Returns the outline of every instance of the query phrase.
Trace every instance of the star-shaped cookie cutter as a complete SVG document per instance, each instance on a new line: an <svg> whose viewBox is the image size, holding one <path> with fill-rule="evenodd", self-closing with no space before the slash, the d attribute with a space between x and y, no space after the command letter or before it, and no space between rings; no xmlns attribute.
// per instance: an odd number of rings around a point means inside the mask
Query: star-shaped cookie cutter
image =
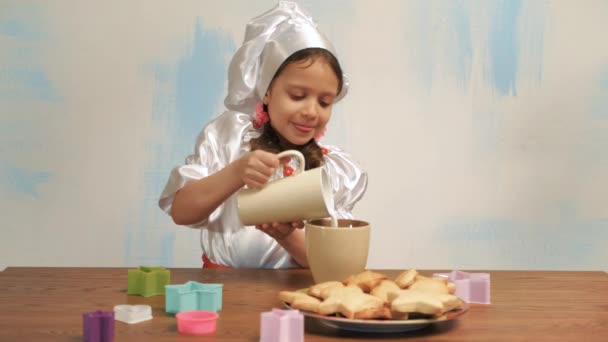
<svg viewBox="0 0 608 342"><path fill-rule="evenodd" d="M127 293L130 295L139 295L145 297L160 295L164 295L164 286L170 283L170 271L163 267L151 267L141 266L137 269L128 270L128 288Z"/></svg>
<svg viewBox="0 0 608 342"><path fill-rule="evenodd" d="M198 310L202 310L216 312L222 310L222 298L223 284L205 284L194 281L189 281L183 284L171 285L165 285L165 309L167 313L177 313L185 311Z"/></svg>

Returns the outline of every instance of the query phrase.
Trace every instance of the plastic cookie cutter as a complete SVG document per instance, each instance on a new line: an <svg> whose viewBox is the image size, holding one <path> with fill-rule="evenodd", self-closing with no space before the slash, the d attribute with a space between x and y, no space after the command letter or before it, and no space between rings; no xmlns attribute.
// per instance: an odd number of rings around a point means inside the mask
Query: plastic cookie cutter
<svg viewBox="0 0 608 342"><path fill-rule="evenodd" d="M261 313L261 331L260 342L300 342L304 341L304 316L297 310L290 310L272 309L272 311Z"/></svg>
<svg viewBox="0 0 608 342"><path fill-rule="evenodd" d="M223 284L205 284L193 281L189 281L185 283L177 285L165 285L165 309L167 313L177 313L185 311L202 310L216 312L222 310L222 298Z"/></svg>
<svg viewBox="0 0 608 342"><path fill-rule="evenodd" d="M164 294L164 286L170 283L170 271L163 267L149 267L141 266L137 269L128 270L128 288L127 293L130 295L140 295L146 297Z"/></svg>
<svg viewBox="0 0 608 342"><path fill-rule="evenodd" d="M219 316L216 312L201 310L195 310L191 311L185 311L176 314L178 328L178 332L184 334L208 334L216 331L216 323Z"/></svg>
<svg viewBox="0 0 608 342"><path fill-rule="evenodd" d="M457 270L455 270L449 273L436 273L432 275L435 277L439 277L448 278L448 280L454 283L456 287L455 295L468 303L486 304L490 304L490 273L469 273Z"/></svg>
<svg viewBox="0 0 608 342"><path fill-rule="evenodd" d="M83 342L112 342L114 339L114 312L110 311L102 311L98 310L93 312L86 312L82 314L83 318Z"/></svg>
<svg viewBox="0 0 608 342"><path fill-rule="evenodd" d="M130 324L138 323L152 319L152 310L150 305L115 305L114 308L114 312L115 320Z"/></svg>

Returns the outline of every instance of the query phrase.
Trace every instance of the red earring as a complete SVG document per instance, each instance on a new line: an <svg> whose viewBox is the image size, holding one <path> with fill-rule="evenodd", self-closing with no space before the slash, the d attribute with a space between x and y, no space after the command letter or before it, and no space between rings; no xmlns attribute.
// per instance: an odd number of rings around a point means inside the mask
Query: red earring
<svg viewBox="0 0 608 342"><path fill-rule="evenodd" d="M269 121L269 117L267 112L264 109L264 107L262 103L257 103L256 108L255 117L253 121L253 126L256 130L257 129L261 128L265 123Z"/></svg>

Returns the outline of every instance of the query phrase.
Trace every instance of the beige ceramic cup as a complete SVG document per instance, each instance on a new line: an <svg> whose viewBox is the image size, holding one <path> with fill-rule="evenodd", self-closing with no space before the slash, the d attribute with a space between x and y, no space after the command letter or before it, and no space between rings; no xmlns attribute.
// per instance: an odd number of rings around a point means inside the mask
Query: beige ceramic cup
<svg viewBox="0 0 608 342"><path fill-rule="evenodd" d="M305 242L308 261L315 283L330 281L344 281L348 276L362 272L366 269L370 237L370 226L368 222L356 220L338 219L338 227L332 227L330 219L307 221L305 227Z"/></svg>
<svg viewBox="0 0 608 342"><path fill-rule="evenodd" d="M300 167L295 171L293 176L286 177L270 182L263 189L243 189L237 194L238 215L243 225L252 225L279 222L283 223L304 220L324 218L331 216L329 210L334 207L333 195L330 182L325 170L321 166L304 172L305 162L304 156L298 150L289 150L277 154L279 158L290 156L298 158Z"/></svg>

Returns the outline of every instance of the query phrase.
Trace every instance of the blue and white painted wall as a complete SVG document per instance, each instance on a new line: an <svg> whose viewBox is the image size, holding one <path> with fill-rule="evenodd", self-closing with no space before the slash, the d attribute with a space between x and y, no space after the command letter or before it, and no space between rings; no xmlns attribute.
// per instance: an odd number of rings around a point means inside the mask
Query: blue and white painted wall
<svg viewBox="0 0 608 342"><path fill-rule="evenodd" d="M336 106L325 143L339 145L352 152L370 173L369 190L356 209L356 217L373 222L373 233L369 268L539 269L607 269L608 260L608 41L602 37L608 30L608 2L600 0L575 3L567 1L383 1L382 6L366 1L308 1L300 1L317 19L319 25L335 43L352 84L349 96ZM107 2L2 0L0 10L0 265L133 266L143 264L182 267L200 267L198 231L177 227L155 204L171 169L192 150L195 137L204 124L223 111L227 64L242 39L247 20L271 7L275 1L256 1Z"/></svg>

